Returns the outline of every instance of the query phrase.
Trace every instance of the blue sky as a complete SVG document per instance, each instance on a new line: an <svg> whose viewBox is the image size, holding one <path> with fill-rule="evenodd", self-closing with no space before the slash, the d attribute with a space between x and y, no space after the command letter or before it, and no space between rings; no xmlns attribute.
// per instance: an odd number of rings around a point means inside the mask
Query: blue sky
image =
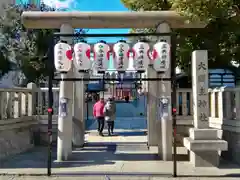
<svg viewBox="0 0 240 180"><path fill-rule="evenodd" d="M128 9L124 7L120 0L42 0L44 3L55 8L63 8L67 10L68 11L77 11L75 10L82 11L128 11ZM100 34L100 33L104 34L109 33L128 33L130 29L91 29L87 32L89 33ZM108 42L115 42L122 38L117 37L119 38L106 38L104 39ZM100 38L94 39L88 39L88 42L95 42L99 40L100 40ZM17 0L18 3L25 3L29 2L29 0ZM40 0L35 0L36 4L40 2Z"/></svg>
<svg viewBox="0 0 240 180"><path fill-rule="evenodd" d="M77 10L79 9L82 11L128 11L128 9L124 7L124 5L119 1L121 0L75 0L75 1L79 2L75 4L75 8L73 9ZM93 29L89 30L89 33L125 33L129 32L129 29ZM119 40L119 38L108 38L107 41L110 42L115 42Z"/></svg>

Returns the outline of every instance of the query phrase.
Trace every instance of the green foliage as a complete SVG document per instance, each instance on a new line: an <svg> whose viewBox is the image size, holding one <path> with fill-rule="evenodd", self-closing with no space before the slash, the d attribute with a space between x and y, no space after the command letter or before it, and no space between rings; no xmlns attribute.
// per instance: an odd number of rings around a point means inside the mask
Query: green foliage
<svg viewBox="0 0 240 180"><path fill-rule="evenodd" d="M166 10L170 9L172 5L170 1L160 0L121 0L124 5L128 8L135 11L143 10L147 11L154 10Z"/></svg>
<svg viewBox="0 0 240 180"><path fill-rule="evenodd" d="M223 18L227 17L232 16L233 12L233 11L232 7L234 3L233 0L171 0L172 5L172 9L173 9L177 11L183 15L188 17L193 20L195 20L209 22L213 21L218 18Z"/></svg>
<svg viewBox="0 0 240 180"><path fill-rule="evenodd" d="M1 77L9 71L11 64L9 60L7 55L8 51L5 45L4 47L2 44L2 38L4 37L1 37L0 50L0 77Z"/></svg>
<svg viewBox="0 0 240 180"><path fill-rule="evenodd" d="M48 44L50 37L54 31L52 30L29 30L25 29L21 22L21 13L25 10L31 10L32 6L14 6L5 7L3 14L0 19L0 32L1 36L0 51L0 59L1 57L0 65L1 75L3 75L12 69L11 63L15 65L15 69L20 69L24 74L29 82L33 82L37 83L41 79L47 75L47 70L45 66L45 61L47 56L48 48Z"/></svg>
<svg viewBox="0 0 240 180"><path fill-rule="evenodd" d="M127 8L135 11L146 10L174 10L194 21L199 21L206 22L208 25L203 29L182 29L174 30L177 34L177 65L182 69L188 73L190 69L191 57L191 52L194 50L204 49L208 50L209 54L209 64L210 68L220 68L230 64L231 60L232 61L240 62L240 31L239 14L240 1L232 0L143 0L121 0Z"/></svg>

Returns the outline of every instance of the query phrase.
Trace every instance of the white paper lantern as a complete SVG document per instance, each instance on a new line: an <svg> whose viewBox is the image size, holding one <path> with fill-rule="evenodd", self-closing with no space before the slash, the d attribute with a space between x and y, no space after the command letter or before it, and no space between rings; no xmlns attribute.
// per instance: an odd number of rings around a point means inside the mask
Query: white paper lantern
<svg viewBox="0 0 240 180"><path fill-rule="evenodd" d="M140 42L136 43L133 47L133 65L135 69L135 70L139 71L143 71L147 69L150 62L150 47L148 43L144 42Z"/></svg>
<svg viewBox="0 0 240 180"><path fill-rule="evenodd" d="M114 68L118 71L125 71L127 68L128 70L129 62L130 46L125 42L127 41L122 40L120 41L118 41L115 45L114 43L113 50L114 51L113 60Z"/></svg>
<svg viewBox="0 0 240 180"><path fill-rule="evenodd" d="M92 63L90 59L91 50L91 46L85 42L81 42L74 45L75 62L76 68L81 71L82 70L87 70L91 69Z"/></svg>
<svg viewBox="0 0 240 180"><path fill-rule="evenodd" d="M66 72L70 71L72 64L72 58L73 60L72 53L72 49L70 45L66 43L60 42L61 43L57 43L54 47L54 64L57 71L62 72Z"/></svg>
<svg viewBox="0 0 240 180"><path fill-rule="evenodd" d="M170 45L166 42L159 42L154 45L152 55L153 61L153 65L154 69L158 72L164 72L169 68L170 58Z"/></svg>
<svg viewBox="0 0 240 180"><path fill-rule="evenodd" d="M110 55L110 46L105 43L107 42L101 41L100 42L94 45L94 59L95 69L98 71L102 72L107 70L108 68L109 61Z"/></svg>

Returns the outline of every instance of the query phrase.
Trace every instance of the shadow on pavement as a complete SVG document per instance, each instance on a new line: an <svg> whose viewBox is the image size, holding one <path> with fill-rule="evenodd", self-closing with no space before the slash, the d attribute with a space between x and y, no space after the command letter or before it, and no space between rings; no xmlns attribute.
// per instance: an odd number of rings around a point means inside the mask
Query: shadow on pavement
<svg viewBox="0 0 240 180"><path fill-rule="evenodd" d="M116 133L116 135L123 136L146 136L146 132L142 131L134 131L136 132L132 131L134 132L128 131L130 132L120 132Z"/></svg>
<svg viewBox="0 0 240 180"><path fill-rule="evenodd" d="M84 166L113 164L117 163L114 161L149 161L156 160L159 158L155 154L147 153L141 153L141 152L137 154L124 152L125 151L137 152L142 151L148 151L146 143L133 142L125 143L124 142L120 143L109 142L99 143L87 143L84 148L75 148L71 156L68 161L60 162L62 163L57 163L53 162L53 168L68 167L80 167ZM31 150L24 153L19 154L1 161L0 168L12 168L10 169L19 168L46 168L47 156L47 147L36 147ZM55 160L56 158L56 148L53 148L52 159Z"/></svg>
<svg viewBox="0 0 240 180"><path fill-rule="evenodd" d="M97 172L89 172L85 173L83 172L81 173L55 173L52 175L61 176L97 176L123 176L129 176L152 177L164 177L169 178L167 177L172 177L173 175L169 173L137 173L131 172L133 173L127 172L120 172L122 173L116 172L118 173L112 172L101 173ZM240 174L235 174L217 175L201 175L195 174L197 175L177 175L177 177L182 178L190 178L188 177L197 178L225 178L227 177L232 178L236 178L240 177Z"/></svg>
<svg viewBox="0 0 240 180"><path fill-rule="evenodd" d="M102 176L106 175L115 176L158 176L171 177L173 174L168 174L172 171L167 171L169 173L148 173L142 171L134 172L108 172L94 171L94 167L92 171L87 171L81 170L71 173L67 168L75 167L87 167L105 165L114 165L118 162L136 162L136 165L143 162L143 161L147 163L152 161L156 162L161 159L156 154L150 151L147 146L147 142L117 142L111 141L107 142L87 142L83 148L74 148L72 155L69 160L61 163L52 162L53 168L66 168L62 171L58 173L54 173L54 175L63 176ZM2 169L23 169L23 172L28 171L23 168L40 168L45 169L47 166L47 147L36 147L31 150L27 152L13 156L13 157L3 160L1 160L0 167ZM196 174L185 174L183 175L179 174L179 177L236 177L240 177L240 173L227 173L223 175L211 175L211 173L208 175L202 175L196 171ZM228 169L240 169L238 165L224 161L221 161L220 171ZM146 132L142 131L138 132L117 132L118 136L144 136ZM182 163L179 161L189 161L189 154L177 154L177 162ZM52 160L56 160L56 148L53 148L52 155ZM179 169L181 165L179 163L178 167ZM170 169L173 166L169 166ZM151 172L151 166L150 169Z"/></svg>
<svg viewBox="0 0 240 180"><path fill-rule="evenodd" d="M235 174L231 174L219 175L178 175L178 177L182 177L180 178L185 177L187 178L188 177L198 177L203 178L201 177L208 178L218 178L229 177L233 178L238 177L240 177L240 173L238 174L239 173Z"/></svg>

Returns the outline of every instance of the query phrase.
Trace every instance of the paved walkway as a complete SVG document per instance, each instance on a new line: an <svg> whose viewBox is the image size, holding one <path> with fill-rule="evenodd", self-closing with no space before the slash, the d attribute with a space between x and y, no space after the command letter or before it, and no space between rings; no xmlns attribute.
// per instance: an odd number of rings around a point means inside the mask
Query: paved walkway
<svg viewBox="0 0 240 180"><path fill-rule="evenodd" d="M38 176L32 177L34 176L0 176L0 180L239 180L239 178L231 178L227 177L223 178L215 177L180 177L174 178L168 177L170 178L164 177L150 177L134 176L136 177L130 176L107 176L109 177L101 176L86 176L76 177L78 176L71 177L53 176L55 177Z"/></svg>
<svg viewBox="0 0 240 180"><path fill-rule="evenodd" d="M157 180L166 179L171 179L172 169L172 162L165 162L158 159L157 152L157 148L151 148L148 150L146 143L147 138L144 131L126 131L120 130L116 134L116 136L108 137L99 137L95 131L90 131L86 136L87 146L82 149L74 149L73 154L69 161L62 163L53 163L53 167L52 171L54 175L61 176L78 176L73 179L104 179L104 175L109 175L113 179L123 179L145 179ZM46 173L46 166L47 152L46 148L34 148L33 150L13 157L1 162L0 167L0 174L36 174L41 175ZM222 162L220 168L194 168L189 163L186 149L182 148L178 148L178 175L185 176L180 179L208 179L206 178L211 175L213 179L240 179L240 167L234 164ZM16 179L24 180L43 179L43 177L20 177ZM8 178L16 178L16 176L0 176L0 179L4 180ZM55 177L52 179L71 179L68 177ZM53 160L57 157L53 152ZM199 176L200 178L195 178Z"/></svg>
<svg viewBox="0 0 240 180"><path fill-rule="evenodd" d="M147 129L147 122L146 117L142 116L143 117L137 116L139 117L117 117L115 121L115 129L135 130L142 129ZM87 121L86 119L86 125L88 130L95 130L97 127L97 122L93 117L89 117Z"/></svg>

